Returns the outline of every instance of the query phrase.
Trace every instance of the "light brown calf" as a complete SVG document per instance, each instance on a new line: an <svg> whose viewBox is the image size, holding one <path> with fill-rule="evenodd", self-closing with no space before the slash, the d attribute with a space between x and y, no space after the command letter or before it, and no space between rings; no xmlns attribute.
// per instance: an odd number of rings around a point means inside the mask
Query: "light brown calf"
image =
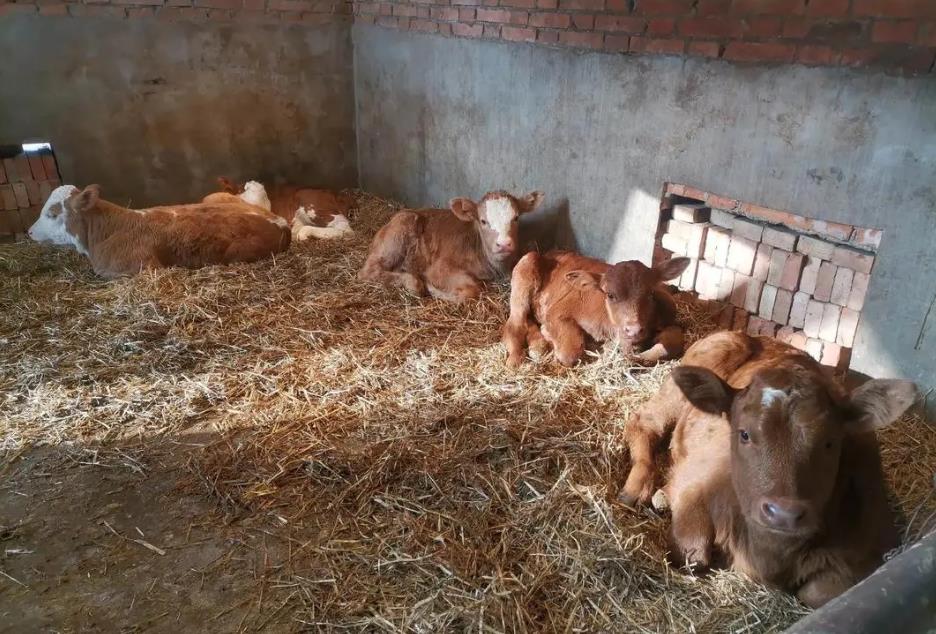
<svg viewBox="0 0 936 634"><path fill-rule="evenodd" d="M210 203L158 207L142 210L130 210L100 199L99 186L91 185L44 210L45 222L51 226L61 224L65 236L80 252L89 257L94 271L103 277L110 278L134 274L143 269L177 266L188 268L197 268L208 265L255 261L287 249L290 243L290 233L283 220L246 204Z"/></svg>
<svg viewBox="0 0 936 634"><path fill-rule="evenodd" d="M519 216L536 208L544 196L538 191L518 199L505 191L487 193L478 203L466 198L455 198L450 203L450 210L434 209L405 210L395 214L387 224L378 231L371 245L367 260L358 275L360 279L380 282L403 287L418 296L429 294L435 297L453 301L462 301L479 296L482 282L506 276L516 259L518 240Z"/></svg>
<svg viewBox="0 0 936 634"><path fill-rule="evenodd" d="M874 430L888 425L912 404L918 393L909 381L871 380L848 396L809 356L774 339L721 331L694 344L655 396L645 403L628 423L625 433L633 464L621 498L628 503L649 501L655 480L653 454L657 444L672 430L670 450L673 465L664 492L672 513L672 549L677 558L696 566L727 565L763 582L796 594L807 606L819 606L838 595L872 572L896 541L893 519L888 502Z"/></svg>
<svg viewBox="0 0 936 634"><path fill-rule="evenodd" d="M330 239L341 237L353 233L347 218L353 202L349 195L328 190L292 185L280 185L274 184L267 187L255 181L244 183L235 183L221 176L218 180L223 192L239 196L248 203L263 207L287 221L292 228L294 240L304 241L309 238Z"/></svg>
<svg viewBox="0 0 936 634"><path fill-rule="evenodd" d="M677 357L682 353L683 339L682 330L675 325L676 305L662 282L679 276L689 264L688 258L678 258L668 261L656 268L649 268L637 261L620 262L614 265L573 253L558 251L543 255L533 252L526 254L515 266L511 280L510 315L503 332L503 340L508 352L507 365L517 368L522 362L525 348L542 349L547 343L553 346L557 360L566 367L575 364L585 351L586 336L597 342L616 340L630 349L652 342L652 346L637 355L643 360L650 362Z"/></svg>

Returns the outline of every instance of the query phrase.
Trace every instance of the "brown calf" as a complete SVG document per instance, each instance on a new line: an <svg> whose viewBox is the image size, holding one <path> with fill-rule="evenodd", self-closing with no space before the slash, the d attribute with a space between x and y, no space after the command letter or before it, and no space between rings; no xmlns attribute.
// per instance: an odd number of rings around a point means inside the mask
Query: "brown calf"
<svg viewBox="0 0 936 634"><path fill-rule="evenodd" d="M689 264L688 258L676 258L651 269L636 260L613 265L570 252L550 252L544 255L532 252L525 255L514 268L511 280L510 315L503 332L503 340L508 352L507 365L517 368L522 362L525 348L542 349L547 343L553 346L557 360L566 367L575 364L585 351L586 336L597 342L616 340L629 349L653 342L652 347L637 356L649 362L676 357L682 353L683 339L682 330L675 325L676 305L662 282L679 276Z"/></svg>
<svg viewBox="0 0 936 634"><path fill-rule="evenodd" d="M694 344L658 392L630 420L625 431L633 464L621 498L628 503L648 501L654 486L654 447L672 430L670 446L672 468L663 491L672 512L672 549L679 559L698 566L727 565L757 580L796 594L807 606L819 606L841 593L873 571L896 541L893 519L887 499L874 430L886 426L903 413L917 397L915 386L908 381L871 380L849 395L832 381L809 356L774 339L721 331Z"/></svg>
<svg viewBox="0 0 936 634"><path fill-rule="evenodd" d="M519 216L536 208L543 198L542 192L533 192L520 199L502 191L487 193L478 203L466 198L455 198L450 203L450 211L439 209L404 210L397 213L377 233L371 245L368 257L358 276L362 279L400 286L417 295L430 294L435 297L455 301L462 301L479 296L482 282L506 276L517 257Z"/></svg>
<svg viewBox="0 0 936 634"><path fill-rule="evenodd" d="M254 180L243 183L235 183L221 176L217 181L224 192L239 196L248 203L263 207L286 220L292 227L294 239L303 241L311 237L322 239L338 238L352 233L347 217L353 203L349 195L326 190L294 185L272 185L268 188Z"/></svg>
<svg viewBox="0 0 936 634"><path fill-rule="evenodd" d="M134 274L143 269L174 266L197 268L208 265L255 261L287 249L290 243L290 233L283 220L246 204L208 203L159 207L143 210L130 210L100 199L99 186L92 184L80 192L75 192L61 203L51 206L47 213L62 217L52 219L62 222L67 236L80 252L88 256L96 273L107 278Z"/></svg>

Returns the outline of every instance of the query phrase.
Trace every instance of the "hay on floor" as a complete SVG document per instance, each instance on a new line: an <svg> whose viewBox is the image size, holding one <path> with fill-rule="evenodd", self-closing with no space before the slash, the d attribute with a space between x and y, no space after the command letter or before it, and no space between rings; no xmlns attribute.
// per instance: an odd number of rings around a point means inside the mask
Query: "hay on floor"
<svg viewBox="0 0 936 634"><path fill-rule="evenodd" d="M698 577L665 563L667 517L622 506L615 498L627 466L621 431L630 413L656 390L673 364L648 369L630 365L611 345L574 370L561 368L549 358L508 372L498 335L506 313L506 285L465 306L418 299L355 280L372 234L396 207L373 196L358 193L351 240L300 243L274 261L193 271L165 270L113 282L98 281L78 254L26 244L0 246L0 448L8 458L37 443L113 445L134 437L148 447L136 459L153 459L193 428L213 431L209 446L189 449L185 487L216 498L220 517L233 526L260 528L288 544L288 557L274 564L271 586L284 607L271 617L312 627L431 632L474 628L478 631L778 631L805 613L794 600L726 571ZM881 435L885 465L910 541L934 525L933 467L936 463L936 431L910 415ZM692 341L714 329L713 318L679 302Z"/></svg>

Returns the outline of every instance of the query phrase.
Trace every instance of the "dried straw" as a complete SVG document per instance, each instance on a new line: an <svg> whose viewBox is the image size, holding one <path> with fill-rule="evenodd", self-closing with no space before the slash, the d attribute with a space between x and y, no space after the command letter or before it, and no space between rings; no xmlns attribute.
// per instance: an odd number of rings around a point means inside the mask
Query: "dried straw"
<svg viewBox="0 0 936 634"><path fill-rule="evenodd" d="M116 446L130 438L151 440L133 461L142 464L169 450L158 441L172 438L175 452L190 431L211 429L211 443L189 449L187 485L217 499L222 517L232 525L278 537L284 549L258 593L269 609L263 620L325 630L448 631L778 631L805 613L794 600L726 571L698 577L665 563L667 519L650 510L631 510L615 500L627 464L620 433L631 412L657 389L673 364L641 369L610 345L579 368L563 369L547 358L510 373L504 366L498 331L506 315L506 285L465 306L420 299L358 282L354 277L373 234L395 206L358 192L353 239L300 244L274 261L194 271L166 270L108 283L95 279L80 256L27 244L0 246L0 447L7 457L37 443ZM936 431L918 418L908 417L881 435L885 463L911 541L934 525L933 467L936 463ZM714 317L680 297L680 310L691 341L715 329Z"/></svg>

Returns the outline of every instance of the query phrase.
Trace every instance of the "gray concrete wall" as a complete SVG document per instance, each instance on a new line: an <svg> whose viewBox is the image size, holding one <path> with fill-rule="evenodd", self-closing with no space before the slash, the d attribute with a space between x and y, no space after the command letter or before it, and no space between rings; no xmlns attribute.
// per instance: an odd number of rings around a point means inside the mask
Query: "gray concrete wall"
<svg viewBox="0 0 936 634"><path fill-rule="evenodd" d="M0 144L33 139L52 140L65 181L77 184L100 183L107 198L137 206L192 200L214 189L214 179L220 175L269 178L277 175L288 181L341 188L357 184L350 25L309 26L241 23L183 23L152 19L9 17L0 20Z"/></svg>
<svg viewBox="0 0 936 634"><path fill-rule="evenodd" d="M906 376L931 389L936 382L936 228L936 80L899 78L835 68L739 66L725 62L663 57L629 57L416 34L359 25L354 28L359 169L362 187L415 204L441 203L455 195L479 196L489 189L543 189L554 207L567 205L575 241L583 252L612 261L633 258L649 261L663 182L677 182L756 204L821 219L882 228L885 233L853 357L853 367L876 376Z"/></svg>

